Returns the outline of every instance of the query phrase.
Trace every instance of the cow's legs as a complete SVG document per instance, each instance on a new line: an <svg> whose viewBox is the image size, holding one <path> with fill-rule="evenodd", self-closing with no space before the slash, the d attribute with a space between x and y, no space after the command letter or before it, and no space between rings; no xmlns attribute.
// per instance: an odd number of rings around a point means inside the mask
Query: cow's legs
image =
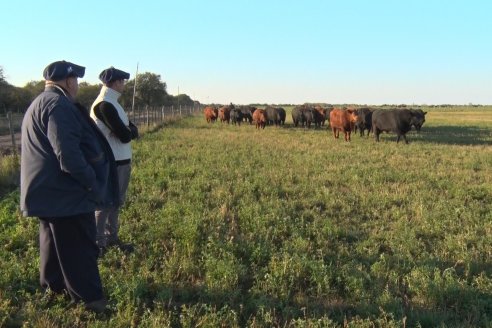
<svg viewBox="0 0 492 328"><path fill-rule="evenodd" d="M377 128L373 128L374 136L376 141L378 142L380 141L379 136L380 132Z"/></svg>

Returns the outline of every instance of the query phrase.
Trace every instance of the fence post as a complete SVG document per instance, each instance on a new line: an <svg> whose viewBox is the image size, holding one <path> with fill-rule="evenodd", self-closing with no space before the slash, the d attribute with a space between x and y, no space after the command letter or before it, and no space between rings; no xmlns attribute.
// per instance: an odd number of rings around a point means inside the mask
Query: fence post
<svg viewBox="0 0 492 328"><path fill-rule="evenodd" d="M12 122L12 113L10 110L7 114L8 121L9 127L10 132L11 136L13 151L14 156L17 156L17 149L15 139L15 135Z"/></svg>

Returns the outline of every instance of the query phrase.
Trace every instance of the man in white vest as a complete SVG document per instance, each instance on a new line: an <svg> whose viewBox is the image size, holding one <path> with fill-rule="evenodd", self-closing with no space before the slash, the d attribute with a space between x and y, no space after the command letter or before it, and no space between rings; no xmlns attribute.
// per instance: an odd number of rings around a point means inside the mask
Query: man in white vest
<svg viewBox="0 0 492 328"><path fill-rule="evenodd" d="M121 105L118 103L118 99L121 95L124 89L125 81L129 79L130 74L113 67L104 70L100 73L99 77L103 84L101 91L91 107L90 115L109 142L115 158L117 166L119 193L119 204L109 207L96 210L95 215L96 219L97 231L96 240L102 256L109 246L116 246L121 250L127 252L132 252L134 247L130 244L126 244L121 242L118 236L119 226L119 210L125 200L126 194L130 179L132 151L130 141L138 137L138 129L129 119Z"/></svg>

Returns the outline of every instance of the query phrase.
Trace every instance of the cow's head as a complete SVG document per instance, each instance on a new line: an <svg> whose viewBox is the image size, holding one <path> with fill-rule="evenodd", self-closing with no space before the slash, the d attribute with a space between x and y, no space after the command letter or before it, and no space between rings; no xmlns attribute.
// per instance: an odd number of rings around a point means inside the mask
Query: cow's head
<svg viewBox="0 0 492 328"><path fill-rule="evenodd" d="M411 125L415 126L416 130L419 132L422 126L425 122L425 115L428 113L418 109L416 110L411 110L412 114Z"/></svg>
<svg viewBox="0 0 492 328"><path fill-rule="evenodd" d="M357 122L359 115L357 111L353 109L347 109L347 111L348 117L350 122L353 123Z"/></svg>

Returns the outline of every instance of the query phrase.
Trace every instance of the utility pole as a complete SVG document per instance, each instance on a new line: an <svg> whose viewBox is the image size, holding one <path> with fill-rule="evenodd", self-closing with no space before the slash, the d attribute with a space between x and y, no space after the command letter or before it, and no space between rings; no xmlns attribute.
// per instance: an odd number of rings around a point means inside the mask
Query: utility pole
<svg viewBox="0 0 492 328"><path fill-rule="evenodd" d="M136 90L137 81L138 73L138 67L139 63L137 61L136 75L135 73L134 86L133 92L132 105L132 113L134 113L135 96Z"/></svg>

